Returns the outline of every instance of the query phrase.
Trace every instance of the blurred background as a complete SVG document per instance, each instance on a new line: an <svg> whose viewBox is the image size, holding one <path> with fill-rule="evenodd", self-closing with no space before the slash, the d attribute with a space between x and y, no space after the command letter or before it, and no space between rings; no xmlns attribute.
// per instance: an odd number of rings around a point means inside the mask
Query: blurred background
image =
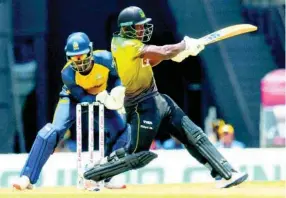
<svg viewBox="0 0 286 198"><path fill-rule="evenodd" d="M111 34L117 30L116 22L118 14L123 8L132 5L141 7L147 16L153 18L154 32L150 43L160 45L178 42L186 35L197 38L227 26L242 23L249 23L258 26L258 31L233 38L209 46L197 57L191 57L179 64L171 61L165 61L158 66L154 68L155 76L160 92L170 95L189 116L195 123L202 127L214 143L219 147L285 147L285 141L285 44L285 0L175 0L86 0L82 1L70 0L0 0L0 121L0 153L21 153L29 151L39 129L51 120L58 100L58 95L62 85L60 72L66 61L64 51L64 47L67 36L72 32L83 31L87 33L93 42L95 49L110 49ZM181 148L181 144L167 135L167 129L162 128L152 146L153 149L165 148L166 149ZM66 140L74 140L74 129L71 129L66 136ZM61 147L66 147L63 141Z"/></svg>

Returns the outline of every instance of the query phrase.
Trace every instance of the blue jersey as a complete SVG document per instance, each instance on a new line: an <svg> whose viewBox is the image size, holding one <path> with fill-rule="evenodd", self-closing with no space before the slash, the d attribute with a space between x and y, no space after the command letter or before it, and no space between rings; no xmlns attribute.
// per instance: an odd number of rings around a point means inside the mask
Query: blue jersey
<svg viewBox="0 0 286 198"><path fill-rule="evenodd" d="M61 74L64 85L60 94L61 97L67 96L71 96L79 102L94 102L98 93L105 90L109 91L113 88L122 84L117 73L111 53L107 51L103 50L98 50L93 52L94 61L93 66L91 70L88 74L84 75L79 72L74 70L71 65L71 62L67 62L62 70Z"/></svg>

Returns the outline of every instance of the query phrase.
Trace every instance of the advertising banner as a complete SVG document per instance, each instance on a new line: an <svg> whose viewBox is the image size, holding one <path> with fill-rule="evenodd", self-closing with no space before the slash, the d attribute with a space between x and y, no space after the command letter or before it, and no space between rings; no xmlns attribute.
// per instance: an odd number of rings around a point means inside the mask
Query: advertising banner
<svg viewBox="0 0 286 198"><path fill-rule="evenodd" d="M200 164L184 150L175 150L171 151L161 150L156 150L155 152L160 156L147 166L141 169L127 172L116 177L116 179L129 184L151 184L174 183L214 182L206 168ZM284 156L284 149L232 149L222 150L223 155L239 170L249 173L249 181L272 181L285 180L286 172L286 160ZM36 186L69 186L76 185L76 179L77 175L76 166L76 157L75 153L54 153L48 161L43 170L40 178ZM14 179L19 175L21 169L25 162L27 155L25 154L15 154L11 155L0 155L0 187L9 187ZM84 156L84 161L88 162L86 152ZM95 156L99 156L97 152Z"/></svg>

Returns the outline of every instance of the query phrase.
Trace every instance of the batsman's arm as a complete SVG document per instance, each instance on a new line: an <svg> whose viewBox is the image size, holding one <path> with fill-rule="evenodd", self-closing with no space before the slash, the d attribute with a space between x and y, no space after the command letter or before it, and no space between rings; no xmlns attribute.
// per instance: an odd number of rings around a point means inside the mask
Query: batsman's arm
<svg viewBox="0 0 286 198"><path fill-rule="evenodd" d="M75 83L72 78L67 76L62 73L62 79L63 83L67 86L73 98L74 97L77 101L82 102L86 102L91 103L96 101L96 96L89 94L81 87L75 84Z"/></svg>
<svg viewBox="0 0 286 198"><path fill-rule="evenodd" d="M184 40L176 44L166 45L161 46L151 45L145 45L140 52L139 57L145 59L156 60L160 61L164 60L168 60L174 57L180 53L181 52L185 50L185 44Z"/></svg>
<svg viewBox="0 0 286 198"><path fill-rule="evenodd" d="M185 36L183 40L179 43L171 45L158 46L152 45L148 45L144 46L139 56L140 58L153 60L157 61L157 65L160 61L170 59L176 62L180 62L191 55L191 56L195 56L204 49L204 45L202 43L199 39L194 39L187 36Z"/></svg>

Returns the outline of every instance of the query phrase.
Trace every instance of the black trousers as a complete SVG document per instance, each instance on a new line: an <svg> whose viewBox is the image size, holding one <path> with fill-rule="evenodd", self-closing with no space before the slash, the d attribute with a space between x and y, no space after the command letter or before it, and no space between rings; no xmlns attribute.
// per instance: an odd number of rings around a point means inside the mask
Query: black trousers
<svg viewBox="0 0 286 198"><path fill-rule="evenodd" d="M192 144L188 138L187 133L191 133L192 130L197 131L202 129L188 119L189 125L190 126L188 130L182 127L182 118L187 116L182 109L167 95L158 93L154 96L140 102L136 105L126 108L127 117L127 121L131 126L131 140L129 149L129 153L134 153L149 150L151 144L156 135L160 125L164 118L164 124L171 125L177 130L171 132L170 136L171 135L178 139L182 143L183 143L189 152L200 162L204 164L206 161Z"/></svg>
<svg viewBox="0 0 286 198"><path fill-rule="evenodd" d="M149 98L144 100L133 106L126 108L127 118L127 122L130 123L131 129L131 141L128 150L129 153L134 153L149 150L151 144L156 135L161 123L162 124L166 124L166 127L171 126L176 129L169 133L176 138L182 143L183 143L188 152L197 160L202 164L209 168L212 177L215 178L219 176L229 179L233 170L232 166L227 161L210 142L200 127L193 123L182 110L169 96L159 93Z"/></svg>

